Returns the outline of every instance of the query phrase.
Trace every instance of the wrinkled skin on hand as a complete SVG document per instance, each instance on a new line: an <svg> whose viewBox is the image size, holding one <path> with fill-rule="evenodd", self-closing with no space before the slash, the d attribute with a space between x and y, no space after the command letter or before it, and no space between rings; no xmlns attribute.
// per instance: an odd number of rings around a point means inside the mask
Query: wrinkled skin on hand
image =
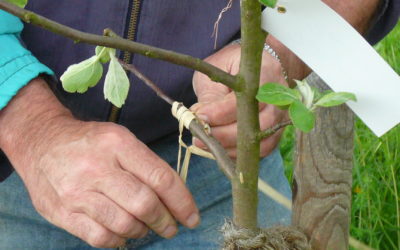
<svg viewBox="0 0 400 250"><path fill-rule="evenodd" d="M235 158L237 154L236 151L237 127L236 114L236 97L234 92L223 84L213 82L204 74L196 72L193 77L193 86L199 102L190 107L197 115L211 126L211 134L227 149L229 156ZM216 53L205 59L209 63L220 68L225 71L234 75L239 72L240 56L240 46L236 44L227 46ZM277 82L287 86L282 70L281 64L273 57L264 51L262 60L260 82L261 85L268 82ZM264 130L273 126L279 123L287 120L287 113L271 105L260 103L259 107L260 129ZM265 157L276 147L280 139L283 129L271 136L261 141L260 156ZM205 144L196 138L193 141L196 146L206 149Z"/></svg>
<svg viewBox="0 0 400 250"><path fill-rule="evenodd" d="M112 123L98 122L84 122L76 120L68 113L59 113L50 117L45 113L35 116L29 114L23 119L14 118L16 106L21 111L17 98L6 110L0 113L0 124L15 125L14 130L23 125L18 136L0 135L1 145L24 182L29 192L34 206L40 214L52 223L64 229L95 247L114 247L123 245L127 238L139 238L145 236L149 228L165 238L173 237L177 231L176 220L191 228L195 227L199 222L198 210L190 193L174 170L134 136L130 131L123 127ZM34 88L39 86L34 84L22 91L22 95L38 94ZM35 105L33 97L30 104ZM54 97L48 96L44 99L51 99ZM21 124L29 120L29 124Z"/></svg>

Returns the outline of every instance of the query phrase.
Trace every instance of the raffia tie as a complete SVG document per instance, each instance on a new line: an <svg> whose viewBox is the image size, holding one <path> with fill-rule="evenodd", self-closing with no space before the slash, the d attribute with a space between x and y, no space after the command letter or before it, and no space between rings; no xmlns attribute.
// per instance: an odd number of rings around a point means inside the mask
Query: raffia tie
<svg viewBox="0 0 400 250"><path fill-rule="evenodd" d="M178 138L179 145L177 165L177 171L181 178L186 182L191 155L194 154L210 159L215 160L214 156L210 153L200 148L193 145L190 146L186 145L182 139L182 134L184 128L188 129L192 121L197 118L193 112L186 108L183 104L178 102L174 102L171 110L173 115L179 122L179 140ZM183 162L183 164L181 159L182 153L182 148L183 146L186 150ZM210 130L209 124L204 124L205 132ZM198 120L202 123L202 121Z"/></svg>

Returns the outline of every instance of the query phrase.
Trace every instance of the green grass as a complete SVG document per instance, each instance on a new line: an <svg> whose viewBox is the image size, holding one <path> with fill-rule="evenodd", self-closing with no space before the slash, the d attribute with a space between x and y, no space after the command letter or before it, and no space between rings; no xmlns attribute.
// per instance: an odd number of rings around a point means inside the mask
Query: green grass
<svg viewBox="0 0 400 250"><path fill-rule="evenodd" d="M400 131L400 125L393 129L381 138L377 138L358 118L355 125L355 140L352 203L350 235L358 240L376 249L389 250L400 249ZM400 22L395 29L381 42L375 46L377 50L394 69L400 74ZM292 175L294 140L294 132L293 128L289 128L285 133L281 145L281 149L283 154L286 167L286 173L289 179L292 180Z"/></svg>

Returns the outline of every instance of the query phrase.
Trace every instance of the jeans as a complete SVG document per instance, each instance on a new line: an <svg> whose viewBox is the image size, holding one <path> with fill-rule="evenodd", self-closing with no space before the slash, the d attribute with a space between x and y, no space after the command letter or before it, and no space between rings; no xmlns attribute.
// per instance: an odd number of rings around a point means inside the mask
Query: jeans
<svg viewBox="0 0 400 250"><path fill-rule="evenodd" d="M196 229L192 230L180 226L178 235L170 240L166 240L150 232L145 238L137 240L128 240L127 249L150 249L154 250L161 249L220 249L222 241L219 231L226 219L232 218L232 208L231 187L229 182L216 165L214 161L192 155L187 181L187 185L191 191L201 212L201 223ZM94 249L82 241L61 229L49 223L37 213L33 207L28 194L19 176L14 172L10 177L0 184L0 250L15 249ZM261 161L260 177L285 196L291 199L291 191L287 180L284 175L283 165L279 150L275 149L270 155ZM290 224L291 214L287 209L273 201L263 194L259 192L259 208L258 216L260 226L265 227L277 224L286 225ZM149 147L172 166L176 166L177 156L177 136L169 136L149 145Z"/></svg>

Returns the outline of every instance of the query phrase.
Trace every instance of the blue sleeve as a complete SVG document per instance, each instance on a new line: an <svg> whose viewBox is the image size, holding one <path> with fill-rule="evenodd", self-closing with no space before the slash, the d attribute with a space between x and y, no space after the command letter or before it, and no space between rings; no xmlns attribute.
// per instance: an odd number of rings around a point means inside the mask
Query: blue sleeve
<svg viewBox="0 0 400 250"><path fill-rule="evenodd" d="M43 73L50 74L54 73L47 67L39 62L20 42L20 34L23 28L22 22L16 17L4 11L0 10L0 110L4 108L7 104L17 92L34 78Z"/></svg>
<svg viewBox="0 0 400 250"><path fill-rule="evenodd" d="M378 42L390 32L398 22L400 14L400 0L381 0L380 6L373 21L371 29L368 32L366 36L367 40L372 44L376 44Z"/></svg>

